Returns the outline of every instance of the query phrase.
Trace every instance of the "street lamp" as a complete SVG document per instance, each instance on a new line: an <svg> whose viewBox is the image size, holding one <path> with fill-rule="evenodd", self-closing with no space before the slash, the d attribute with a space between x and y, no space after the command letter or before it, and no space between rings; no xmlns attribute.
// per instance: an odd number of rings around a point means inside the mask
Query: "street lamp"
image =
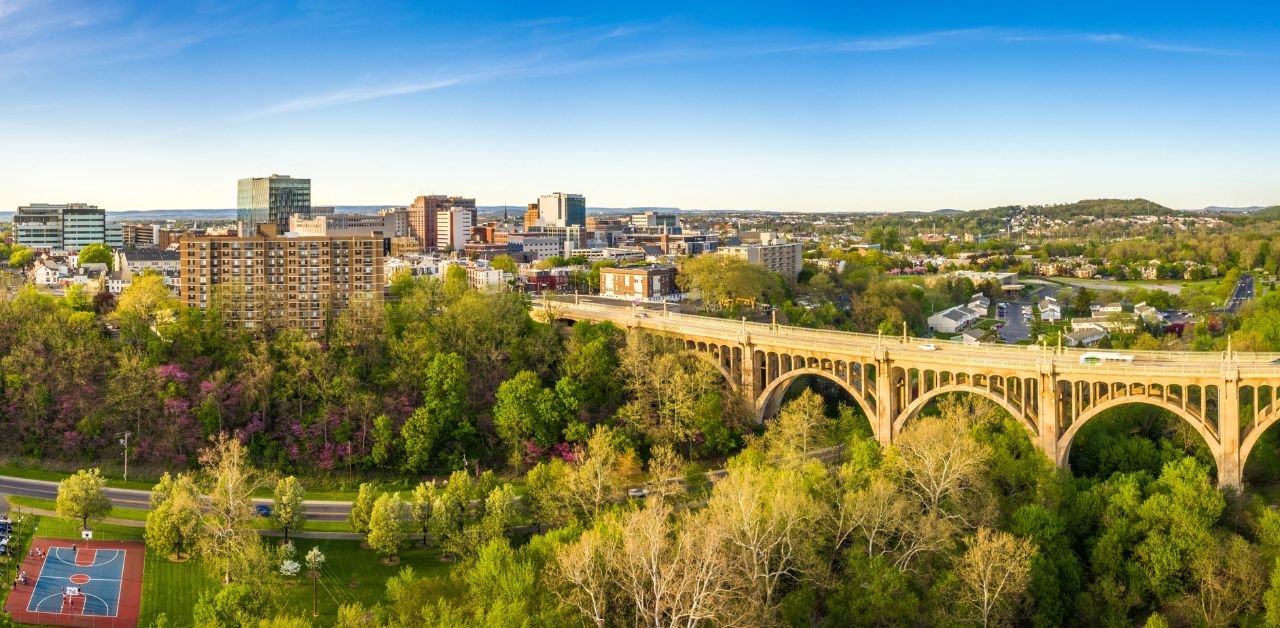
<svg viewBox="0 0 1280 628"><path fill-rule="evenodd" d="M119 438L118 442L124 447L124 469L123 478L127 483L128 466L129 440L132 435L130 431L126 431L115 435Z"/></svg>

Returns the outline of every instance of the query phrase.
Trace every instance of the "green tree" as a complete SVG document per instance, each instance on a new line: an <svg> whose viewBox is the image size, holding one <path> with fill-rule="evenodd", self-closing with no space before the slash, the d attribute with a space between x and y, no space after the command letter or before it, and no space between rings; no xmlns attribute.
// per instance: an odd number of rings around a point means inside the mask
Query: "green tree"
<svg viewBox="0 0 1280 628"><path fill-rule="evenodd" d="M405 510L404 503L396 492L382 494L375 503L370 517L367 538L368 545L389 560L397 556L404 543L405 535Z"/></svg>
<svg viewBox="0 0 1280 628"><path fill-rule="evenodd" d="M372 482L366 482L359 486L356 498L351 507L348 520L351 530L356 533L367 534L369 530L369 523L374 505L379 495L378 486Z"/></svg>
<svg viewBox="0 0 1280 628"><path fill-rule="evenodd" d="M8 263L11 268L21 268L26 266L33 262L35 257L35 251L22 245L16 245L13 248L8 260Z"/></svg>
<svg viewBox="0 0 1280 628"><path fill-rule="evenodd" d="M409 502L410 515L415 527L422 533L422 546L427 547L429 540L429 536L437 490L434 481L420 483L415 487Z"/></svg>
<svg viewBox="0 0 1280 628"><path fill-rule="evenodd" d="M490 267L499 270L510 273L514 276L518 271L518 265L514 259L510 255L502 254L494 257L490 262Z"/></svg>
<svg viewBox="0 0 1280 628"><path fill-rule="evenodd" d="M543 447L548 447L560 441L564 426L576 416L579 410L578 391L571 380L563 377L554 388L543 388L536 374L530 371L522 371L499 387L493 409L495 430L509 450L518 454L526 441L532 441Z"/></svg>
<svg viewBox="0 0 1280 628"><path fill-rule="evenodd" d="M304 490L300 482L293 475L279 480L274 490L273 505L271 516L272 521L276 528L282 532L287 543L289 531L299 529L304 525L306 517L303 505L304 497Z"/></svg>
<svg viewBox="0 0 1280 628"><path fill-rule="evenodd" d="M145 536L148 548L162 556L173 554L179 560L184 558L183 551L195 540L201 529L202 499L194 480L190 475L181 474L172 479L167 472L161 482L166 485L164 492L152 491L152 509L146 517Z"/></svg>
<svg viewBox="0 0 1280 628"><path fill-rule="evenodd" d="M88 529L88 520L104 518L110 511L111 503L104 491L108 482L101 474L99 469L95 468L90 470L80 470L75 474L59 482L56 503L56 510L59 515L80 520L82 528Z"/></svg>
<svg viewBox="0 0 1280 628"><path fill-rule="evenodd" d="M239 440L220 435L212 445L201 452L200 459L203 473L208 483L208 506L199 541L201 558L208 569L220 577L223 585L244 581L252 582L270 572L268 560L258 534L252 525L256 515L252 502L252 494L265 486L265 477L247 461L247 450Z"/></svg>
<svg viewBox="0 0 1280 628"><path fill-rule="evenodd" d="M683 260L676 282L683 292L699 294L706 308L719 307L743 300L752 302L771 301L782 294L782 280L780 275L765 270L762 266L751 264L743 259L727 255L701 255Z"/></svg>
<svg viewBox="0 0 1280 628"><path fill-rule="evenodd" d="M261 619L274 613L276 609L276 601L271 593L272 587L261 587L243 583L234 583L218 588L210 588L202 592L193 610L193 623L196 628L256 627Z"/></svg>
<svg viewBox="0 0 1280 628"><path fill-rule="evenodd" d="M134 275L132 283L123 292L118 299L115 311L118 316L131 315L146 323L153 323L172 314L179 304L172 292L164 282L163 276L149 271L138 275Z"/></svg>
<svg viewBox="0 0 1280 628"><path fill-rule="evenodd" d="M434 356L428 366L423 394L423 403L405 423L401 431L405 453L405 469L411 471L424 471L430 469L438 452L443 453L446 461L458 464L475 430L473 425L465 419L465 412L468 380L466 366L460 355L453 353L441 353Z"/></svg>
<svg viewBox="0 0 1280 628"><path fill-rule="evenodd" d="M77 260L77 265L82 266L88 263L101 263L106 264L109 270L113 270L114 257L112 249L104 243L95 243L87 246L80 251Z"/></svg>

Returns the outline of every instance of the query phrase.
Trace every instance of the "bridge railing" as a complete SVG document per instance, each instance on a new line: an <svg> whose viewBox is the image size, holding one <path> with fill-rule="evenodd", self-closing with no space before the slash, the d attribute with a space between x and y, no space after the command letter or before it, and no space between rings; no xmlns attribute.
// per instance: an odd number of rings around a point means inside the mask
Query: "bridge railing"
<svg viewBox="0 0 1280 628"><path fill-rule="evenodd" d="M972 345L959 341L869 334L836 330L825 330L724 319L690 314L644 310L646 317L635 317L637 311L631 307L593 303L567 303L557 300L551 308L562 313L578 312L595 314L594 318L679 333L704 332L726 341L749 333L756 342L785 341L788 348L823 352L844 349L862 353L879 348L895 349L910 348L919 349L929 343L941 349L929 359L938 362L951 362L959 358L981 361L998 360L1001 365L1033 368L1038 365L1051 363L1061 370L1094 373L1134 374L1134 367L1155 366L1170 374L1208 375L1228 366L1238 367L1243 375L1280 375L1280 352L1248 353L1232 352L1229 360L1224 352L1152 351L1122 351L1134 358L1134 365L1112 364L1080 365L1080 356L1094 350L1064 347L1014 346L992 344Z"/></svg>

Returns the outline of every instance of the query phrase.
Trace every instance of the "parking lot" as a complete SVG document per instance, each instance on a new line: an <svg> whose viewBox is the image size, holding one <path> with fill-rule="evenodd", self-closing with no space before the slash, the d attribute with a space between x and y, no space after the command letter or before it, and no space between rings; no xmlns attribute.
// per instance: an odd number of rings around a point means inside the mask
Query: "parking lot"
<svg viewBox="0 0 1280 628"><path fill-rule="evenodd" d="M1002 325L998 331L998 335L1001 340L1011 344L1030 338L1031 334L1029 317L1031 312L1030 306L1024 303L1012 302L1002 302L997 304L997 318Z"/></svg>

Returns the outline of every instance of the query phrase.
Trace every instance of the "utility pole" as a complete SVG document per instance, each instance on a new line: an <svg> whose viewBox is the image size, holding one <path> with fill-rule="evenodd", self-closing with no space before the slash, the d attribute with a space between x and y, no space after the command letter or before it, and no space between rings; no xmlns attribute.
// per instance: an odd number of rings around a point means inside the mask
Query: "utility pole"
<svg viewBox="0 0 1280 628"><path fill-rule="evenodd" d="M118 437L123 437L118 441L124 448L124 469L123 478L127 483L128 476L129 440L132 435L130 431L125 431L125 432L117 434Z"/></svg>

